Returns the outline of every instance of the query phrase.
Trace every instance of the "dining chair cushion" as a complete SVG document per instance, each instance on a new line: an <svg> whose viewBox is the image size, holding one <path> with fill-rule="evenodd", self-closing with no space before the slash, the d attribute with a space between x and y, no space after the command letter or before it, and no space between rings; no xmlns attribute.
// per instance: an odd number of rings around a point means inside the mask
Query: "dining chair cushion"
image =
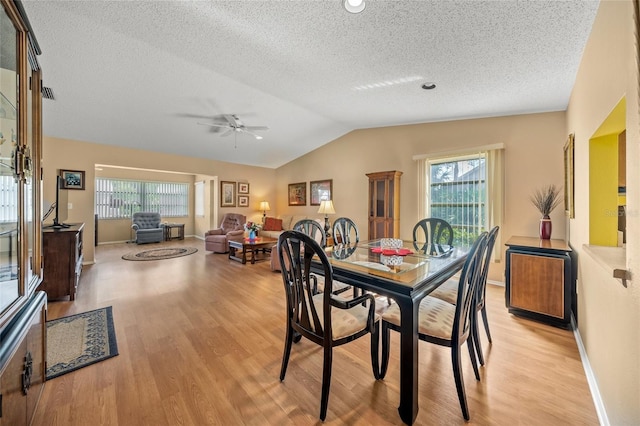
<svg viewBox="0 0 640 426"><path fill-rule="evenodd" d="M333 283L332 290L334 294L338 294L342 292L342 291L350 288L351 286L343 282L334 280ZM320 276L317 276L318 284L318 290L322 292L324 291L324 277Z"/></svg>
<svg viewBox="0 0 640 426"><path fill-rule="evenodd" d="M453 278L448 280L443 284L435 290L429 294L429 296L440 299L454 305L457 303L458 279Z"/></svg>
<svg viewBox="0 0 640 426"><path fill-rule="evenodd" d="M427 296L421 302L419 308L418 333L446 340L451 340L456 306L444 301L433 297ZM382 319L397 326L400 326L400 310L398 305L394 302L382 315Z"/></svg>
<svg viewBox="0 0 640 426"><path fill-rule="evenodd" d="M352 335L367 328L369 308L360 304L348 309L331 309L332 335L332 339L337 340L347 336ZM323 312L323 303L324 293L319 293L313 297L313 302L318 313ZM324 319L322 315L319 315L319 319L324 329ZM374 323L379 321L380 317L377 313L374 319Z"/></svg>

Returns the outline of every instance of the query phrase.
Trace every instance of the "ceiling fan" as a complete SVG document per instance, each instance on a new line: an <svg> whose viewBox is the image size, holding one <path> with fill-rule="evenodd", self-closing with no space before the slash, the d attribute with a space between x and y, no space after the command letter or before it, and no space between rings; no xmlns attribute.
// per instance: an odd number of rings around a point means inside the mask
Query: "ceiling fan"
<svg viewBox="0 0 640 426"><path fill-rule="evenodd" d="M237 115L233 114L223 114L222 117L227 120L227 124L202 123L198 123L198 124L206 126L227 129L219 136L223 137L231 135L231 134L244 133L254 136L257 139L261 139L264 137L254 132L266 130L270 129L266 126L245 126L243 122L239 119Z"/></svg>

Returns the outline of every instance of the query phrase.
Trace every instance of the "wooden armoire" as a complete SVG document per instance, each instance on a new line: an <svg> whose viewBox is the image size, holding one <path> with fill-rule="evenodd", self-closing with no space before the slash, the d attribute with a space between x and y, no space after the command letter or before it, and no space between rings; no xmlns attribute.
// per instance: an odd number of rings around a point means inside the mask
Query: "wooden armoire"
<svg viewBox="0 0 640 426"><path fill-rule="evenodd" d="M365 174L369 179L368 220L369 239L390 238L399 238L400 228L400 183L401 171L387 171Z"/></svg>
<svg viewBox="0 0 640 426"><path fill-rule="evenodd" d="M46 294L36 289L42 280L42 220L41 185L42 125L41 110L42 100L41 71L36 57L40 51L21 2L17 0L0 0L0 103L0 400L0 426L17 426L30 424L44 385L46 362L45 350L46 332Z"/></svg>

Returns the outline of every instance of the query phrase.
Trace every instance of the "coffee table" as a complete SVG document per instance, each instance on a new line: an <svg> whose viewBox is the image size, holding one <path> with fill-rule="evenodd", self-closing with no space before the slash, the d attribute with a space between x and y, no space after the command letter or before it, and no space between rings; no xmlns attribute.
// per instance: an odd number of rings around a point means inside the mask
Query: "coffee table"
<svg viewBox="0 0 640 426"><path fill-rule="evenodd" d="M247 253L251 253L251 264L255 264L256 261L267 260L266 253L270 253L274 244L277 244L277 239L266 237L261 237L251 241L247 238L240 240L233 240L229 241L229 259L239 261L243 264L246 264L247 260ZM240 258L237 253L238 250L242 250L242 255ZM261 257L257 257L259 253L263 253Z"/></svg>

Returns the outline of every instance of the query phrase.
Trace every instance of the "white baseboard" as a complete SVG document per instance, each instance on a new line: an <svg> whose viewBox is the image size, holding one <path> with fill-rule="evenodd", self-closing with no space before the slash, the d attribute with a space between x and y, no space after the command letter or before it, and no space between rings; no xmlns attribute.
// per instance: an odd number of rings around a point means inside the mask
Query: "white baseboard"
<svg viewBox="0 0 640 426"><path fill-rule="evenodd" d="M585 373L592 396L597 414L599 419L600 425L605 426L610 426L606 411L597 383L595 376L589 362L585 347L584 346L578 329L576 325L574 317L572 313L571 320L571 324Z"/></svg>
<svg viewBox="0 0 640 426"><path fill-rule="evenodd" d="M487 279L487 283L490 284L498 286L505 287L505 283L501 281L491 280Z"/></svg>
<svg viewBox="0 0 640 426"><path fill-rule="evenodd" d="M100 242L96 245L107 245L116 244L129 243L133 243L133 241L129 240L123 240L119 241L116 241Z"/></svg>

